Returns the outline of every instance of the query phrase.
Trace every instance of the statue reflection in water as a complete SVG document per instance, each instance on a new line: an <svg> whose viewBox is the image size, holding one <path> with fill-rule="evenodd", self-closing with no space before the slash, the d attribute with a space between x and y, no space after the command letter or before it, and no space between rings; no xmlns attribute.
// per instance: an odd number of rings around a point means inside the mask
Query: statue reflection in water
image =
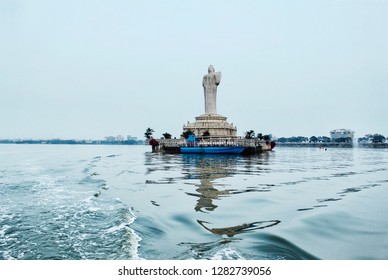
<svg viewBox="0 0 388 280"><path fill-rule="evenodd" d="M235 156L227 155L181 155L184 162L186 176L192 179L199 179L200 183L195 193L185 192L189 195L199 197L194 209L198 212L208 212L213 211L218 207L213 201L235 194L247 192L260 192L269 191L268 187L242 190L230 189L226 189L220 190L215 187L215 180L232 176L237 173L237 165L242 166L244 172L248 171L252 169L252 159L257 163L258 157L239 158ZM246 233L255 230L270 227L277 225L281 221L277 220L259 221L240 224L235 226L220 228L212 228L211 223L201 220L196 220L202 227L213 234L230 237L232 237L237 234ZM261 159L267 160L268 155L266 152Z"/></svg>
<svg viewBox="0 0 388 280"><path fill-rule="evenodd" d="M215 156L213 155L181 155L187 166L186 173L190 178L201 180L196 191L198 193L193 193L185 192L189 195L198 197L197 203L194 209L197 211L203 212L214 211L218 206L213 203L213 201L218 199L223 196L228 196L233 194L233 190L229 189L223 190L219 190L213 186L215 180L231 176L235 169L236 159L234 156L220 155ZM195 170L188 170L192 168Z"/></svg>

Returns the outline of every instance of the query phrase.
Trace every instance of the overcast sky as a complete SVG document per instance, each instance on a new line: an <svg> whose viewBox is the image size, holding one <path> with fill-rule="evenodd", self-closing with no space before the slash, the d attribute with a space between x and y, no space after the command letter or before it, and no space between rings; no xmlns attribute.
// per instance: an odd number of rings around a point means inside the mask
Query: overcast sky
<svg viewBox="0 0 388 280"><path fill-rule="evenodd" d="M250 130L280 137L296 136L329 135L330 129L347 128L356 131L356 138L368 133L388 134L388 0L323 0L229 1L225 0L195 1L166 0L160 1L103 0L0 0L0 138L58 138L101 139L109 135L131 135L142 138L147 127L154 128L156 137L167 131L177 138L182 131L183 124L204 113L202 78L210 64L223 74L218 90L217 111L238 127L239 136Z"/></svg>

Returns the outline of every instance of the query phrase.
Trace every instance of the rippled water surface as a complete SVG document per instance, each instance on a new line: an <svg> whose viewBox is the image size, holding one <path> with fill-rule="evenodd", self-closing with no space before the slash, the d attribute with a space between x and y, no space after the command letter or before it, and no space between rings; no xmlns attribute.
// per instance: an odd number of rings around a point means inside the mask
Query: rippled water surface
<svg viewBox="0 0 388 280"><path fill-rule="evenodd" d="M0 145L0 259L388 259L388 150L360 149L329 149L276 147L274 151L248 157L236 156L220 156L153 154L148 146L14 145Z"/></svg>

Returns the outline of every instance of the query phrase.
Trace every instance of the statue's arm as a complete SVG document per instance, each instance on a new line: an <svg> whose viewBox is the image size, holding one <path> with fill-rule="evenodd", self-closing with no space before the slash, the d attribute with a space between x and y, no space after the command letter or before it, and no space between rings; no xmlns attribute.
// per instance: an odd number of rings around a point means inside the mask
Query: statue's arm
<svg viewBox="0 0 388 280"><path fill-rule="evenodd" d="M221 72L217 72L215 73L216 81L216 85L219 85L221 80L222 74Z"/></svg>

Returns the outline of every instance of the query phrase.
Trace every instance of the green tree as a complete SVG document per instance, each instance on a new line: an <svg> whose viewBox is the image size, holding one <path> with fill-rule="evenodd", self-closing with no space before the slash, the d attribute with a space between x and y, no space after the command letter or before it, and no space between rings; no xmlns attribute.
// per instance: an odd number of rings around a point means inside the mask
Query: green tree
<svg viewBox="0 0 388 280"><path fill-rule="evenodd" d="M271 139L271 135L265 135L261 138L267 141L270 141Z"/></svg>
<svg viewBox="0 0 388 280"><path fill-rule="evenodd" d="M257 137L259 140L263 140L263 134L262 133L258 133L257 136Z"/></svg>
<svg viewBox="0 0 388 280"><path fill-rule="evenodd" d="M379 134L374 134L372 137L372 143L383 143L387 140L386 139L383 135Z"/></svg>
<svg viewBox="0 0 388 280"><path fill-rule="evenodd" d="M190 130L186 130L188 131L185 131L180 135L186 139L190 136L188 135L194 135L194 133Z"/></svg>
<svg viewBox="0 0 388 280"><path fill-rule="evenodd" d="M245 134L245 138L248 139L253 139L255 137L255 133L254 130L249 130L251 131L247 131Z"/></svg>
<svg viewBox="0 0 388 280"><path fill-rule="evenodd" d="M172 135L166 132L167 133L162 134L165 139L171 139Z"/></svg>
<svg viewBox="0 0 388 280"><path fill-rule="evenodd" d="M210 136L210 132L207 130L202 134L202 136L206 137Z"/></svg>
<svg viewBox="0 0 388 280"><path fill-rule="evenodd" d="M319 139L315 136L311 136L309 140L310 140L310 142L316 143L318 140Z"/></svg>
<svg viewBox="0 0 388 280"><path fill-rule="evenodd" d="M154 132L154 130L148 127L146 130L146 133L145 131L144 135L146 139L150 139Z"/></svg>

